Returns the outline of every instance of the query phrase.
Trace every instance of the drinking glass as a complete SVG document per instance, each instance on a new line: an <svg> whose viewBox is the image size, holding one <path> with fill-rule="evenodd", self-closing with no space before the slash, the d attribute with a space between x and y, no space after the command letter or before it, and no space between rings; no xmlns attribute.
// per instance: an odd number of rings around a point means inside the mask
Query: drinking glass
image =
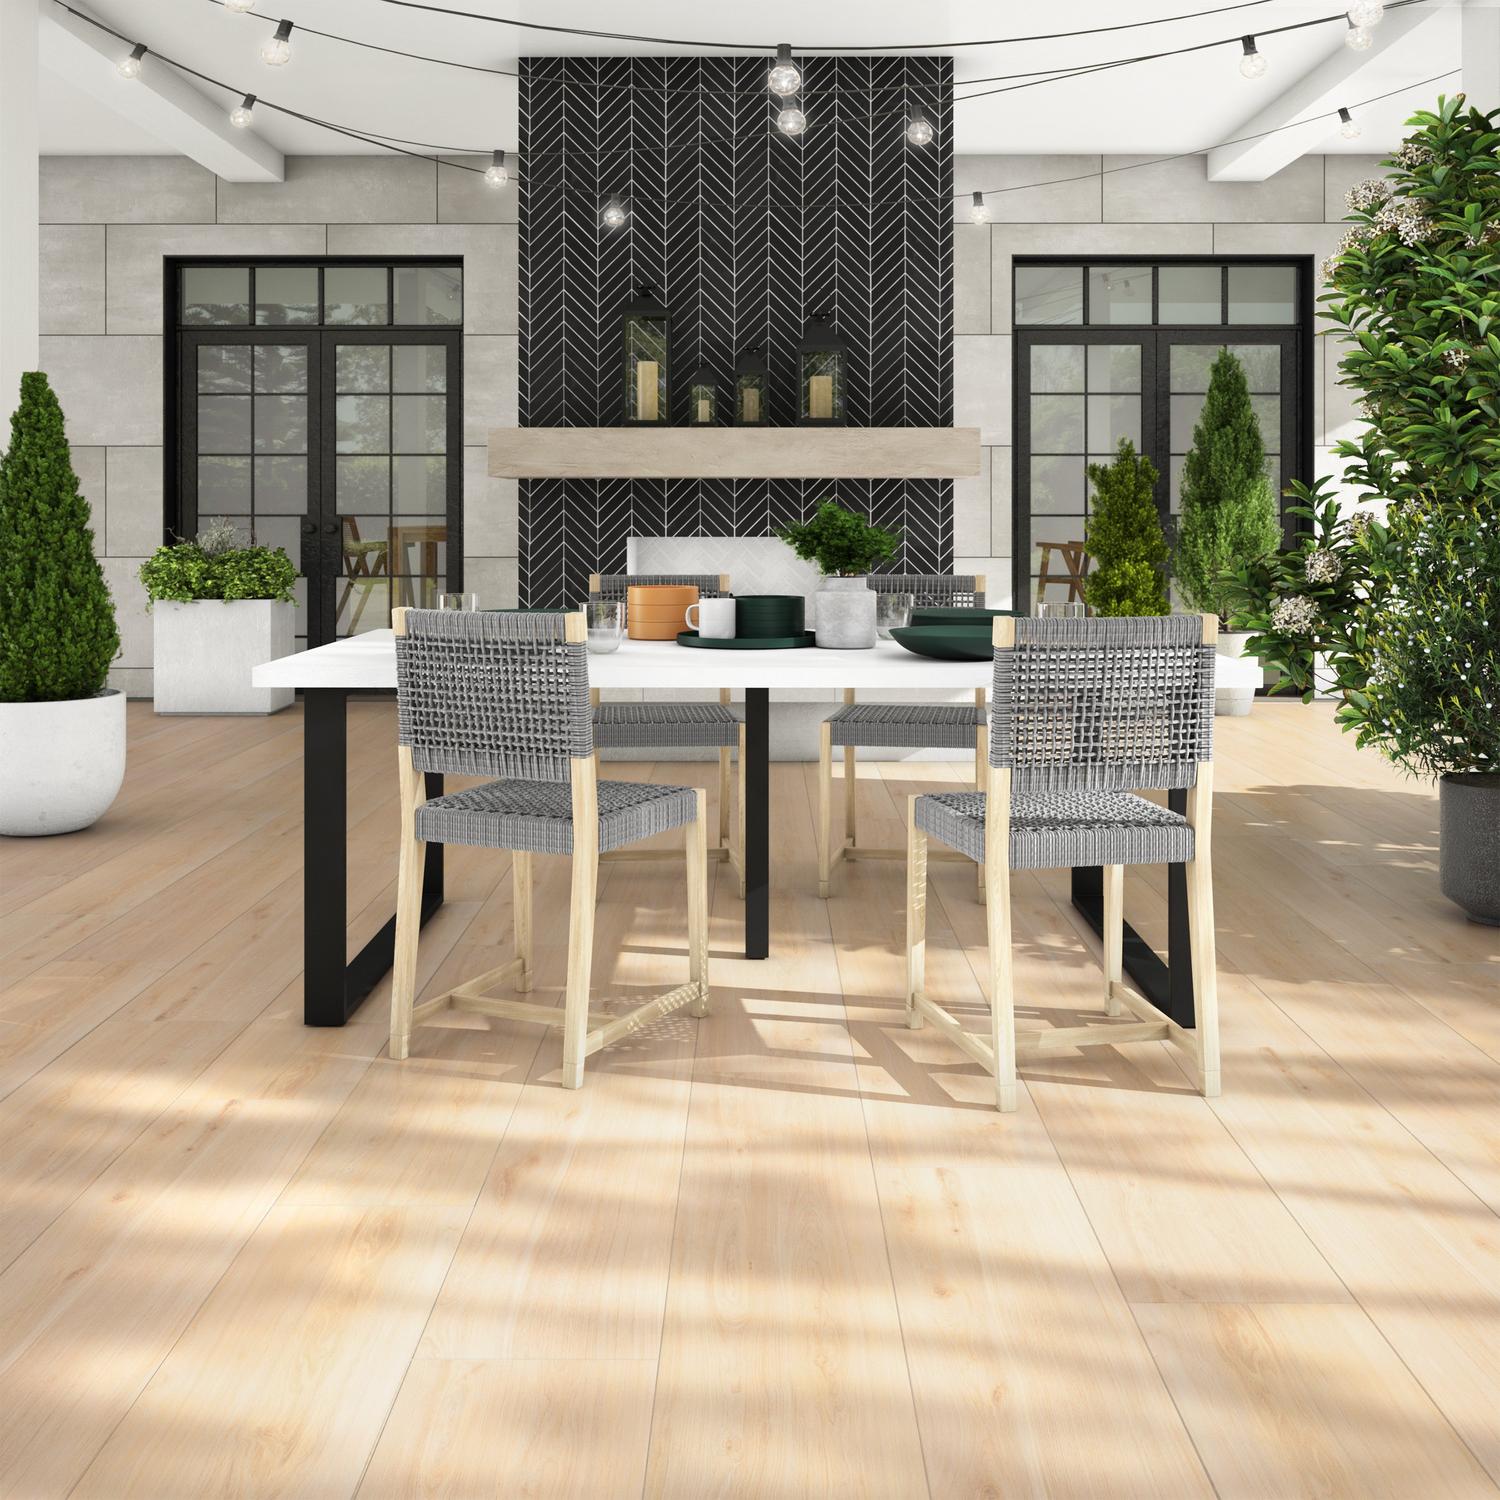
<svg viewBox="0 0 1500 1500"><path fill-rule="evenodd" d="M478 595L472 592L458 592L454 593L440 593L437 597L437 607L442 610L469 611L477 611L479 606Z"/></svg>
<svg viewBox="0 0 1500 1500"><path fill-rule="evenodd" d="M616 651L620 646L624 630L624 603L620 601L602 601L594 600L584 603L587 627L587 649L594 654L607 654Z"/></svg>
<svg viewBox="0 0 1500 1500"><path fill-rule="evenodd" d="M1041 618L1057 619L1064 618L1086 618L1088 608L1084 602L1074 601L1046 601L1039 604L1039 614Z"/></svg>
<svg viewBox="0 0 1500 1500"><path fill-rule="evenodd" d="M877 596L876 615L877 634L882 639L890 641L892 629L903 628L909 625L914 604L914 595L908 592L878 592Z"/></svg>

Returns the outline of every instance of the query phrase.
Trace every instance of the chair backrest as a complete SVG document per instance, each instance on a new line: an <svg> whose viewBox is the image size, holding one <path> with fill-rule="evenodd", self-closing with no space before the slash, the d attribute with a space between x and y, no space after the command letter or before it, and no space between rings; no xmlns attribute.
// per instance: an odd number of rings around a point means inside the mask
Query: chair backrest
<svg viewBox="0 0 1500 1500"><path fill-rule="evenodd" d="M985 607L984 579L977 575L911 574L891 574L875 573L868 576L868 588L883 593L911 593L916 607Z"/></svg>
<svg viewBox="0 0 1500 1500"><path fill-rule="evenodd" d="M559 613L442 611L407 609L397 635L398 742L410 748L415 770L553 782L569 782L573 761L593 755L585 637L580 616Z"/></svg>
<svg viewBox="0 0 1500 1500"><path fill-rule="evenodd" d="M1204 617L1195 614L1144 618L1014 619L1014 646L996 646L990 721L990 764L1011 769L1013 792L1190 787L1196 783L1198 764L1212 759L1215 651Z"/></svg>

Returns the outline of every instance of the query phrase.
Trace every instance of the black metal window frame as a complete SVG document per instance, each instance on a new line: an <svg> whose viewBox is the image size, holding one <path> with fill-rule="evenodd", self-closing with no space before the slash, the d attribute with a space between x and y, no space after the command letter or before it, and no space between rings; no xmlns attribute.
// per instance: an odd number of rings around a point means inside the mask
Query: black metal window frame
<svg viewBox="0 0 1500 1500"><path fill-rule="evenodd" d="M334 639L337 612L331 597L342 570L342 538L335 493L334 361L321 357L325 340L398 344L442 344L448 349L445 502L446 547L445 588L462 591L464 576L464 403L463 322L444 324L396 323L395 273L407 268L465 269L463 256L241 256L170 256L164 259L164 382L165 440L163 450L164 542L197 533L199 518L196 505L196 408L183 379L195 362L194 348L204 343L279 344L303 343L309 348L307 457L310 506L302 526L303 551L298 570L311 580L315 558L325 597L317 600L308 584L308 645ZM182 320L183 272L193 267L248 267L249 323L189 324ZM254 323L256 271L307 266L318 269L318 322ZM385 323L324 322L326 271L344 267L386 267L386 303L391 320Z"/></svg>
<svg viewBox="0 0 1500 1500"><path fill-rule="evenodd" d="M1283 478L1310 482L1314 465L1314 258L1304 255L1121 255L1015 256L1012 266L1012 332L1013 338L1012 563L1014 607L1024 611L1031 609L1030 350L1038 344L1102 344L1139 342L1142 352L1142 439L1158 469L1156 500L1165 525L1170 521L1170 394L1165 362L1158 357L1163 346L1173 344L1278 343L1281 347L1281 450ZM1035 266L1079 267L1082 273L1083 323L1022 325L1014 320L1016 272ZM1294 322L1278 324L1229 323L1229 269L1241 265L1285 266L1296 270ZM1221 269L1221 323L1159 324L1160 284L1155 268L1174 265L1213 266ZM1089 269L1136 265L1152 268L1151 323L1089 323Z"/></svg>

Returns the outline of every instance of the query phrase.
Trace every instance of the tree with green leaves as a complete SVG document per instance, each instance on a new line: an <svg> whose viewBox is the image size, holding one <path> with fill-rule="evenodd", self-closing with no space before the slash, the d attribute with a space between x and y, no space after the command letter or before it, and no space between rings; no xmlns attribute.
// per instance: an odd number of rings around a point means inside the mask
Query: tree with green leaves
<svg viewBox="0 0 1500 1500"><path fill-rule="evenodd" d="M1085 535L1085 548L1095 565L1085 582L1085 600L1097 616L1146 616L1170 614L1165 575L1168 553L1154 496L1158 472L1148 457L1137 453L1132 442L1121 439L1116 457L1109 465L1088 465L1088 476L1094 493Z"/></svg>
<svg viewBox="0 0 1500 1500"><path fill-rule="evenodd" d="M1281 544L1281 530L1275 496L1266 475L1264 443L1241 361L1225 348L1211 366L1208 390L1183 467L1175 568L1176 584L1185 602L1194 610L1227 618L1230 606L1223 573L1237 563L1269 555Z"/></svg>
<svg viewBox="0 0 1500 1500"><path fill-rule="evenodd" d="M858 576L866 574L878 564L895 556L901 541L901 533L884 530L832 500L823 500L810 521L789 524L774 533L790 545L801 560L814 562L824 576Z"/></svg>
<svg viewBox="0 0 1500 1500"><path fill-rule="evenodd" d="M44 372L22 374L20 401L11 419L11 445L0 460L0 702L37 702L87 698L100 693L120 645L111 596L94 553L90 510L72 466L62 412Z"/></svg>

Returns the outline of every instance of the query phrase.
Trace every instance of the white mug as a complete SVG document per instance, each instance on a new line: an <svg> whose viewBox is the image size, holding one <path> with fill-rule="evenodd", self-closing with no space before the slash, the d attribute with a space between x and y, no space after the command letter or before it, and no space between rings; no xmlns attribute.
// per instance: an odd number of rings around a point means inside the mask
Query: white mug
<svg viewBox="0 0 1500 1500"><path fill-rule="evenodd" d="M733 598L711 598L702 600L688 607L685 613L685 621L689 628L697 631L701 637L709 639L733 639L736 632L736 606ZM696 610L699 619L693 618Z"/></svg>

